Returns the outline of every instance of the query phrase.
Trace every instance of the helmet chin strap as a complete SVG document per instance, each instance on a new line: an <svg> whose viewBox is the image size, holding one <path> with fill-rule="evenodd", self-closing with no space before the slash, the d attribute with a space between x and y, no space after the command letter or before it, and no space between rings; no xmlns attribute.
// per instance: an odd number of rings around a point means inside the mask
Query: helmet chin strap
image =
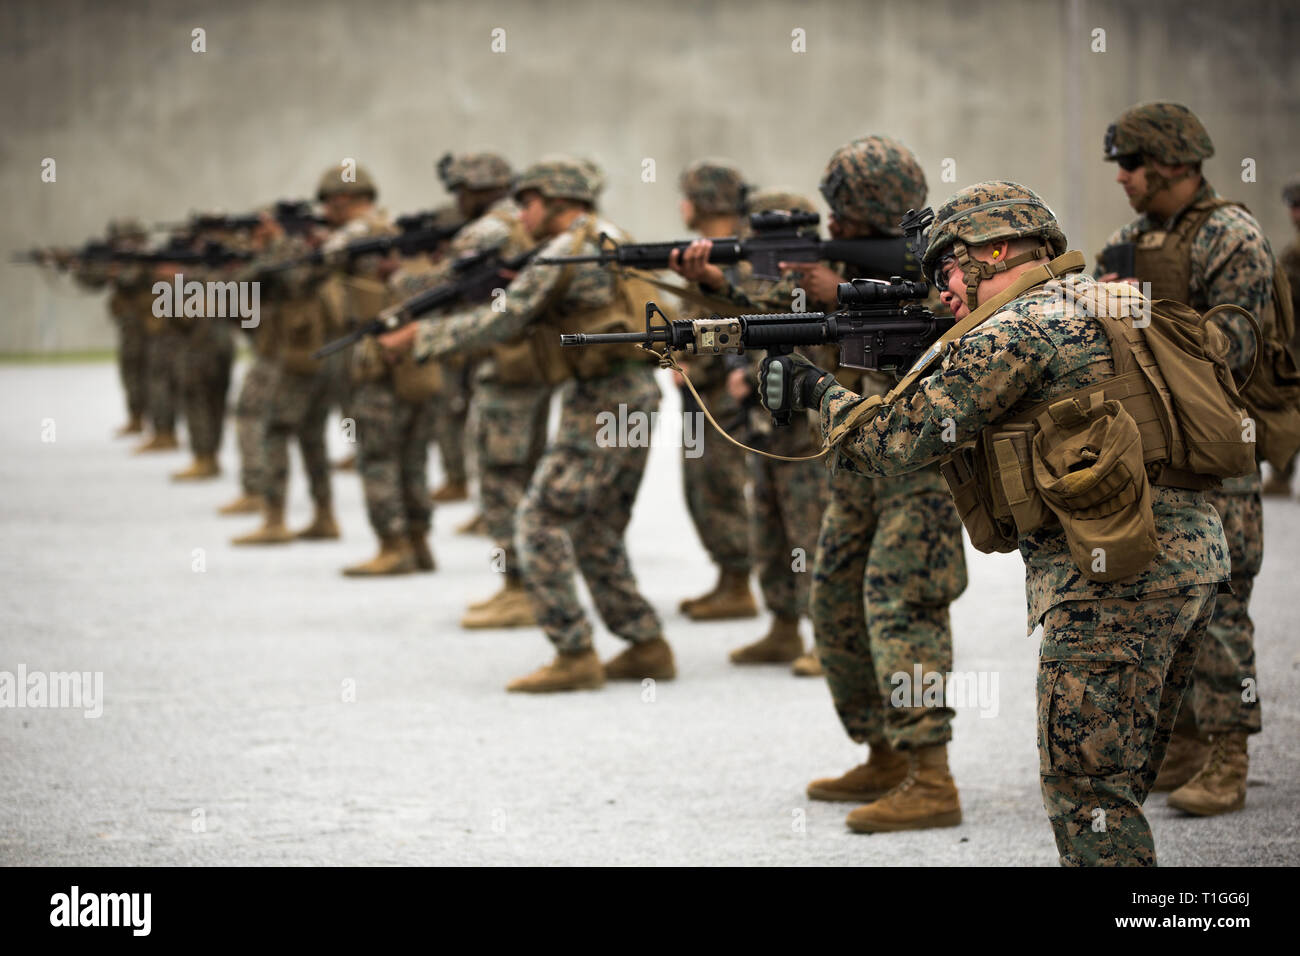
<svg viewBox="0 0 1300 956"><path fill-rule="evenodd" d="M1043 243L1034 248L1000 261L986 262L971 256L965 243L957 239L953 244L953 254L962 270L966 281L966 306L972 312L978 307L978 288L980 283L1015 266L1038 259L1048 260L1047 244ZM993 257L997 259L998 254L996 250Z"/></svg>
<svg viewBox="0 0 1300 956"><path fill-rule="evenodd" d="M1135 199L1133 204L1136 211L1140 213L1146 213L1153 199L1157 194L1190 177L1193 173L1191 167L1186 167L1182 174L1172 178L1167 177L1155 170L1148 159L1144 166L1147 189L1143 194Z"/></svg>

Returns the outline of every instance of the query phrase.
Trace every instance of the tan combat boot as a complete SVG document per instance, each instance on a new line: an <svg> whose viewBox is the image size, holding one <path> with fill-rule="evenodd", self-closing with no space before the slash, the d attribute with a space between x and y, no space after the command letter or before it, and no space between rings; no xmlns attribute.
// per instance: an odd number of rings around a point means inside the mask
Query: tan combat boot
<svg viewBox="0 0 1300 956"><path fill-rule="evenodd" d="M661 680L673 680L676 675L675 663L671 648L661 636L648 641L635 643L604 664L605 677L610 680L627 680L638 681L646 679Z"/></svg>
<svg viewBox="0 0 1300 956"><path fill-rule="evenodd" d="M170 478L174 481L185 481L202 480L216 477L220 475L220 469L215 457L210 455L201 455L196 457L189 467L181 471L173 473Z"/></svg>
<svg viewBox="0 0 1300 956"><path fill-rule="evenodd" d="M287 543L294 540L294 535L284 523L284 508L267 506L265 514L263 527L249 534L232 539L232 545L262 545Z"/></svg>
<svg viewBox="0 0 1300 956"><path fill-rule="evenodd" d="M409 573L415 570L415 557L409 542L405 536L394 536L386 535L381 537L379 553L369 561L344 568L342 572L345 576L372 576L395 575Z"/></svg>
<svg viewBox="0 0 1300 956"><path fill-rule="evenodd" d="M505 689L510 692L541 693L589 689L597 689L603 686L605 677L602 666L594 650L588 650L572 654L559 652L551 663L526 676L511 681Z"/></svg>
<svg viewBox="0 0 1300 956"><path fill-rule="evenodd" d="M468 500L468 489L465 482L446 482L440 487L431 491L430 496L432 501L436 503L447 503Z"/></svg>
<svg viewBox="0 0 1300 956"><path fill-rule="evenodd" d="M356 454L352 454L331 465L334 470L345 471L352 471L356 470L356 466L357 458Z"/></svg>
<svg viewBox="0 0 1300 956"><path fill-rule="evenodd" d="M1242 733L1211 734L1209 755L1204 766L1190 781L1170 794L1167 805L1194 815L1209 816L1238 811L1244 807L1248 772L1247 734Z"/></svg>
<svg viewBox="0 0 1300 956"><path fill-rule="evenodd" d="M906 755L892 749L888 743L871 744L868 761L854 768L837 778L823 778L812 781L806 788L807 797L818 800L864 803L876 800L903 782L907 775L910 764Z"/></svg>
<svg viewBox="0 0 1300 956"><path fill-rule="evenodd" d="M174 432L157 432L147 441L133 450L136 454L175 450L180 447Z"/></svg>
<svg viewBox="0 0 1300 956"><path fill-rule="evenodd" d="M909 766L906 776L899 785L875 801L852 811L845 820L849 828L857 832L880 832L958 826L961 822L961 812L957 788L949 772L945 743L908 752Z"/></svg>
<svg viewBox="0 0 1300 956"><path fill-rule="evenodd" d="M219 508L217 513L224 516L260 513L264 506L264 501L260 495L246 494Z"/></svg>
<svg viewBox="0 0 1300 956"><path fill-rule="evenodd" d="M758 608L750 588L748 574L723 570L720 575L719 581L713 592L690 602L686 613L694 620L717 620L751 618L758 616Z"/></svg>
<svg viewBox="0 0 1300 956"><path fill-rule="evenodd" d="M791 669L793 674L800 677L819 677L824 676L824 671L815 649L802 655L793 662Z"/></svg>
<svg viewBox="0 0 1300 956"><path fill-rule="evenodd" d="M776 663L791 663L804 653L802 640L798 632L798 619L775 616L767 635L753 643L731 651L730 660L737 664Z"/></svg>
<svg viewBox="0 0 1300 956"><path fill-rule="evenodd" d="M486 602L468 610L462 619L461 626L467 629L483 629L537 626L537 621L525 588L521 582L508 580L503 589Z"/></svg>
<svg viewBox="0 0 1300 956"><path fill-rule="evenodd" d="M1262 483L1261 494L1266 497L1279 497L1288 498L1292 495L1290 481L1273 472L1268 479Z"/></svg>
<svg viewBox="0 0 1300 956"><path fill-rule="evenodd" d="M127 423L123 426L116 430L114 437L120 438L143 433L143 425L140 416L136 415L132 415Z"/></svg>
<svg viewBox="0 0 1300 956"><path fill-rule="evenodd" d="M421 529L408 531L408 538L414 555L417 571L436 571L436 563L428 542L429 529Z"/></svg>
<svg viewBox="0 0 1300 956"><path fill-rule="evenodd" d="M455 533L459 535L475 535L486 536L488 533L486 522L482 513L478 513L468 520L455 528Z"/></svg>
<svg viewBox="0 0 1300 956"><path fill-rule="evenodd" d="M302 540L336 540L340 538L340 533L330 505L316 504L313 519L309 525L296 533L296 538Z"/></svg>
<svg viewBox="0 0 1300 956"><path fill-rule="evenodd" d="M1152 792L1166 792L1175 790L1187 783L1204 765L1208 757L1209 751L1208 745L1197 737L1175 731L1170 739L1163 763L1151 788Z"/></svg>

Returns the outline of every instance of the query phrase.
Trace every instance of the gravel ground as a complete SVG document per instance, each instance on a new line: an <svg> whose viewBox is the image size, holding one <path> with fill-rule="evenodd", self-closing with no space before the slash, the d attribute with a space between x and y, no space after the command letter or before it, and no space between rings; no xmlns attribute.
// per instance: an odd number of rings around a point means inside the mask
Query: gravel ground
<svg viewBox="0 0 1300 956"><path fill-rule="evenodd" d="M712 572L685 515L676 447L655 447L629 534L633 564L678 656L680 677L645 694L639 686L611 685L601 692L537 697L506 695L502 685L550 658L540 631L464 632L456 625L465 603L497 589L484 540L450 532L472 512L468 503L445 507L435 517L438 573L372 581L340 578L338 568L374 552L355 474L334 479L343 540L262 550L234 549L228 541L257 522L214 515L235 490L234 435L226 434L221 480L183 488L167 481L185 455L133 456L108 437L123 415L114 366L89 364L0 368L0 493L5 506L0 548L0 670L103 672L102 716L88 720L80 709L0 709L0 755L6 774L0 802L0 863L24 865L646 864L1055 865L1057 856L1038 791L1033 692L1036 645L1024 632L1022 565L1017 557L969 554L971 587L953 607L957 671L982 671L998 679L996 716L959 710L951 758L966 821L957 829L866 837L845 830L845 806L806 801L805 782L862 760L839 727L822 681L793 679L783 668L737 669L725 652L757 635L760 622L691 623L676 613L677 600L712 584ZM1299 655L1294 616L1286 604L1300 550L1300 503L1269 501L1267 555L1254 599L1265 732L1252 740L1251 786L1245 811L1215 819L1185 818L1156 795L1148 804L1162 864L1184 866L1300 863L1297 768ZM290 521L305 524L309 510L302 475L295 473ZM614 654L622 643L598 627L597 651ZM661 435L680 430L668 415Z"/></svg>

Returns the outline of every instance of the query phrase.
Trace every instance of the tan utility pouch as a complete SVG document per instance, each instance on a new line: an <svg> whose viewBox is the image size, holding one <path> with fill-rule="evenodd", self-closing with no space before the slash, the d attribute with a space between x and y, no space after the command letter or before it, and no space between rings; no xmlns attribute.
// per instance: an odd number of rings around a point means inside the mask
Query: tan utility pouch
<svg viewBox="0 0 1300 956"><path fill-rule="evenodd" d="M325 303L317 297L290 301L281 309L280 318L283 330L283 346L281 352L281 364L285 370L298 375L314 375L324 364L311 356L324 342L326 321Z"/></svg>
<svg viewBox="0 0 1300 956"><path fill-rule="evenodd" d="M349 319L359 323L372 319L390 303L392 296L388 288L383 282L362 276L345 275L340 280L345 293L346 314Z"/></svg>
<svg viewBox="0 0 1300 956"><path fill-rule="evenodd" d="M367 336L354 346L350 371L350 379L355 385L381 381L389 375L389 368L384 359L382 350L376 338Z"/></svg>
<svg viewBox="0 0 1300 956"><path fill-rule="evenodd" d="M969 444L960 447L940 464L940 471L948 485L960 518L975 548L984 553L1006 553L1017 549L1017 538L1013 524L1008 521L1001 521L994 516L992 500L989 495L989 485L985 478L987 466L977 445Z"/></svg>
<svg viewBox="0 0 1300 956"><path fill-rule="evenodd" d="M1038 418L1039 430L1033 441L1034 480L1045 503L1062 523L1073 560L1085 577L1095 581L1114 581L1132 576L1148 567L1158 552L1148 478L1144 464L1141 438L1137 423L1118 401L1105 401L1096 393L1087 404L1076 398L1055 402Z"/></svg>
<svg viewBox="0 0 1300 956"><path fill-rule="evenodd" d="M532 326L522 335L515 339L494 345L492 351L498 380L508 385L558 384L569 378L569 371L559 346L559 334L555 327L545 321ZM581 349L575 351L588 351L592 349Z"/></svg>
<svg viewBox="0 0 1300 956"><path fill-rule="evenodd" d="M1016 536L1023 536L1055 520L1035 486L1033 459L1034 436L1039 426L1035 422L1011 423L983 430L980 437L983 455L991 477L989 496L993 516L1004 527L1008 521L1014 526Z"/></svg>
<svg viewBox="0 0 1300 956"><path fill-rule="evenodd" d="M396 395L402 401L413 404L425 401L443 389L443 378L439 365L432 361L419 364L408 351L392 368L392 379Z"/></svg>

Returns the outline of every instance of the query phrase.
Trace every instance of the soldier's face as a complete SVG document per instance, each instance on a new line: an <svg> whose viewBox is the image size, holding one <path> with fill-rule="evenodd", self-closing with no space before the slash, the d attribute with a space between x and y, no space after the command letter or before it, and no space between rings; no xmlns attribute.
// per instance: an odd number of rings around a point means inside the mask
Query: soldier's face
<svg viewBox="0 0 1300 956"><path fill-rule="evenodd" d="M1121 185L1131 206L1136 210L1141 196L1145 195L1147 190L1146 167L1140 166L1130 171L1117 164L1116 182Z"/></svg>
<svg viewBox="0 0 1300 956"><path fill-rule="evenodd" d="M534 239L543 237L543 226L546 216L545 200L537 191L527 191L520 196L518 200L520 207L520 222Z"/></svg>
<svg viewBox="0 0 1300 956"><path fill-rule="evenodd" d="M1289 205L1289 211L1291 219L1296 228L1300 230L1300 203Z"/></svg>

